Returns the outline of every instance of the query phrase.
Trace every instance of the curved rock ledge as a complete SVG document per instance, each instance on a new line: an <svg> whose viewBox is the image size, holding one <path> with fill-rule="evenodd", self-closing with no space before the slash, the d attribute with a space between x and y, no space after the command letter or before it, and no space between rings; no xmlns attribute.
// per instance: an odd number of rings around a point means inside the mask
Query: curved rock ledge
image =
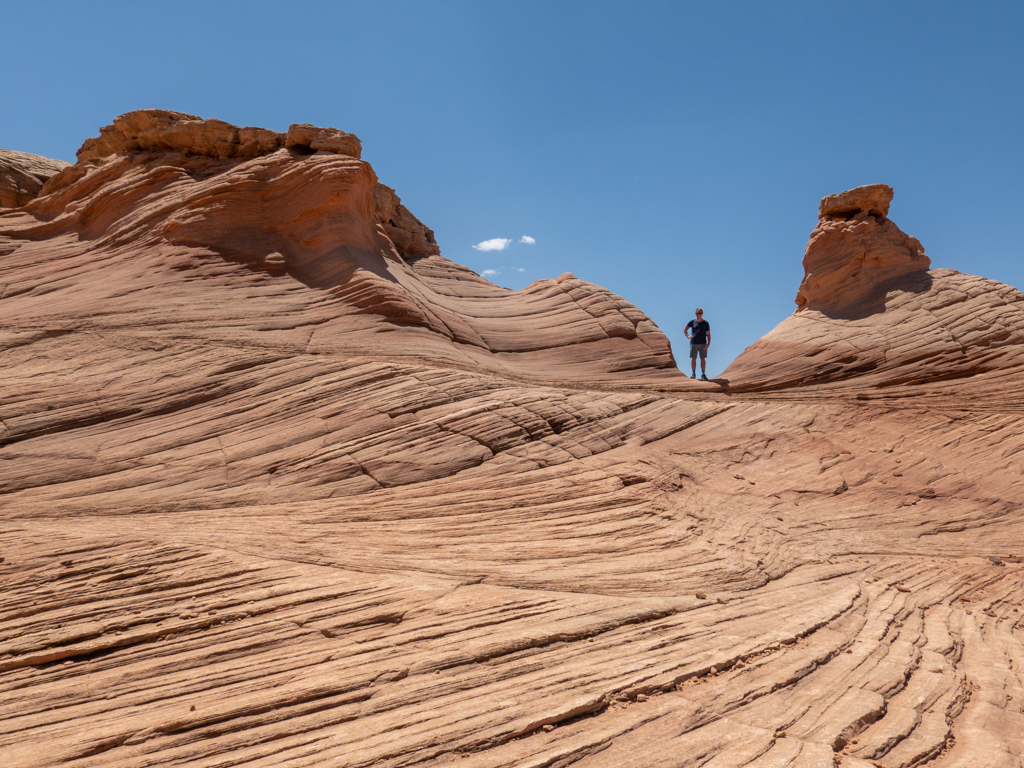
<svg viewBox="0 0 1024 768"><path fill-rule="evenodd" d="M0 216L0 761L11 768L187 766L624 766L1020 766L1024 711L1024 492L1019 297L1011 288L946 270L903 273L885 292L829 313L807 305L737 361L733 388L680 382L662 334L631 304L569 274L509 292L446 260L365 163L351 155L280 148L248 160L139 148L81 161L32 203ZM892 344L909 326L930 332L928 345ZM857 366L881 348L872 331L889 345L873 370ZM844 344L849 360L831 359L822 338Z"/></svg>
<svg viewBox="0 0 1024 768"><path fill-rule="evenodd" d="M38 195L46 182L71 164L33 154L0 149L0 209L19 207L28 203Z"/></svg>
<svg viewBox="0 0 1024 768"><path fill-rule="evenodd" d="M0 275L4 298L19 297L6 305L8 327L102 331L132 327L159 336L187 335L214 341L300 349L312 353L382 354L435 359L543 381L681 380L666 337L643 312L609 291L569 276L536 282L520 292L502 289L441 256L432 231L411 214L391 188L379 183L370 165L338 147L351 136L335 130L293 125L287 135L245 128L166 111L146 110L121 116L82 146L78 162L49 180L36 200L1 219L0 252L9 252ZM67 310L54 311L54 301L64 301ZM254 143L242 140L249 134L262 138Z"/></svg>

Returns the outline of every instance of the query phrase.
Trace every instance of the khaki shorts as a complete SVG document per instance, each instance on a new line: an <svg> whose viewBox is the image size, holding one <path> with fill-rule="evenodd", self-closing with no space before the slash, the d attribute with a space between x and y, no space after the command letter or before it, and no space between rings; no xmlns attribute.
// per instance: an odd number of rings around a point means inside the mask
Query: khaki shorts
<svg viewBox="0 0 1024 768"><path fill-rule="evenodd" d="M696 359L699 353L700 359L706 359L707 353L706 344L697 344L691 343L690 348L690 359Z"/></svg>

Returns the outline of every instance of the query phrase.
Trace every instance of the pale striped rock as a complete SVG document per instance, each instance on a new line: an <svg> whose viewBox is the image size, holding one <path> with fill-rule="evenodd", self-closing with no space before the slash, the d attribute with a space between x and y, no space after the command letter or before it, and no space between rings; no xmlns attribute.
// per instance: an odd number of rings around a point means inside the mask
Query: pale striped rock
<svg viewBox="0 0 1024 768"><path fill-rule="evenodd" d="M675 370L667 340L640 310L612 293L569 275L506 292L440 256L432 234L354 155L280 147L255 156L222 158L138 147L82 160L28 204L0 220L0 766L135 768L139 766L579 766L1021 766L1024 500L1020 304L1014 289L946 270L920 273L865 317L834 317L804 308L734 363L727 389L688 382ZM847 362L812 346L823 334L845 345ZM915 347L899 327L916 326L929 340Z"/></svg>

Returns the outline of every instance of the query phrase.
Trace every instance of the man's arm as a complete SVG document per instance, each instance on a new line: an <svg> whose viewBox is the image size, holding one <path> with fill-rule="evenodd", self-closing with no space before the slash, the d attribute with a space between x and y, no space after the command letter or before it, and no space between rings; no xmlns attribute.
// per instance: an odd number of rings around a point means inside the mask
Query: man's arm
<svg viewBox="0 0 1024 768"><path fill-rule="evenodd" d="M710 348L711 338L711 332L710 325L708 325L706 333L706 338L705 351Z"/></svg>

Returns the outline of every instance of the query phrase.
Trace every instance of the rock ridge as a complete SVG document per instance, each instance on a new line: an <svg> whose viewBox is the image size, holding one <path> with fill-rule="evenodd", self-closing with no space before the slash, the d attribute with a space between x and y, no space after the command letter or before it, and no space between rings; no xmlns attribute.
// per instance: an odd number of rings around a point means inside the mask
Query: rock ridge
<svg viewBox="0 0 1024 768"><path fill-rule="evenodd" d="M89 272L93 282L132 275L141 302L155 309L181 305L185 277L200 278L206 296L222 298L195 304L191 320L209 338L231 336L264 342L271 336L303 337L310 349L356 351L405 356L433 356L545 380L559 370L572 379L680 379L667 338L644 313L602 287L575 280L570 287L547 278L517 292L500 288L442 256L433 231L417 219L363 158L357 137L336 129L294 123L286 133L238 126L181 112L147 109L120 115L82 146L76 163L50 178L31 202L7 216L4 233L16 251L8 260L7 295L38 290L53 277L33 261L59 244L76 271ZM250 281L280 302L270 318L231 298ZM75 301L82 313L76 325L107 322L87 319L86 303ZM158 325L169 331L175 324L167 314ZM26 308L21 322L35 317ZM107 254L98 261L87 252Z"/></svg>
<svg viewBox="0 0 1024 768"><path fill-rule="evenodd" d="M320 128L307 124L292 124L286 134L262 128L239 127L218 119L206 119L186 113L159 109L143 109L117 116L112 124L101 128L99 137L87 139L77 153L78 161L101 159L120 152L149 151L172 151L221 159L249 159L269 154L281 148L291 148L312 152L320 151L346 155L359 159L361 155L361 143L356 136L334 128Z"/></svg>
<svg viewBox="0 0 1024 768"><path fill-rule="evenodd" d="M20 207L27 204L37 196L47 181L72 164L28 153L0 149L0 209Z"/></svg>

